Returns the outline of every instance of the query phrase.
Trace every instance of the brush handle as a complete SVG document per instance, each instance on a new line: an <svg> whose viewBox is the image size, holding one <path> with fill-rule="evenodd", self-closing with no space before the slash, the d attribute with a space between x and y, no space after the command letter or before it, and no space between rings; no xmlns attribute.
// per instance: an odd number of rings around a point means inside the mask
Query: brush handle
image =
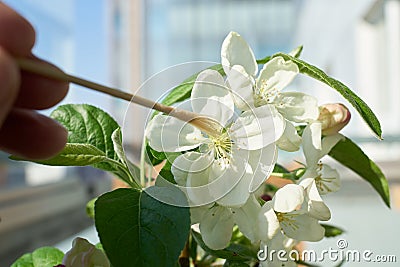
<svg viewBox="0 0 400 267"><path fill-rule="evenodd" d="M188 122L204 131L205 132L212 135L217 135L216 129L221 127L218 123L211 119L189 111L179 109L161 104L142 97L125 92L118 89L106 86L84 79L71 75L70 75L59 69L51 66L47 64L26 58L16 58L16 61L20 68L22 70L56 80L72 83L103 93L152 109L159 111L183 121Z"/></svg>

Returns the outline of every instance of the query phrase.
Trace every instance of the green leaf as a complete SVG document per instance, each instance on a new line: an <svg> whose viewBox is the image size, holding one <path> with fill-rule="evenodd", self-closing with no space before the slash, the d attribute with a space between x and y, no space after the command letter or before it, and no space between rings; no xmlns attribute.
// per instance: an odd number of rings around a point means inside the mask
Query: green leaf
<svg viewBox="0 0 400 267"><path fill-rule="evenodd" d="M153 166L155 166L161 163L164 159L165 158L160 159L158 158L162 155L164 155L164 153L163 152L159 152L151 148L146 141L146 145L145 158L146 162L152 165Z"/></svg>
<svg viewBox="0 0 400 267"><path fill-rule="evenodd" d="M86 207L86 214L92 219L96 218L95 217L95 208L94 210L96 200L98 199L96 198L95 198L91 199L91 200L87 202Z"/></svg>
<svg viewBox="0 0 400 267"><path fill-rule="evenodd" d="M300 179L303 174L305 173L305 169L303 168L299 168L291 172L281 165L277 163L276 163L274 167L273 171L271 175L286 179L288 179L294 181L294 182Z"/></svg>
<svg viewBox="0 0 400 267"><path fill-rule="evenodd" d="M43 247L38 249L37 249L32 253L25 254L12 264L11 267L53 267L57 265L61 264L64 256L63 252L56 248L50 247Z"/></svg>
<svg viewBox="0 0 400 267"><path fill-rule="evenodd" d="M11 266L12 267L34 267L33 263L32 254L30 253L26 253L28 254L25 254L16 260Z"/></svg>
<svg viewBox="0 0 400 267"><path fill-rule="evenodd" d="M219 258L226 259L230 261L247 261L257 259L257 256L255 251L254 251L249 247L244 245L233 243L230 244L227 248L220 250L213 250L208 247L207 246L202 239L200 233L193 231L191 231L192 236L199 245L203 250L211 255L215 256Z"/></svg>
<svg viewBox="0 0 400 267"><path fill-rule="evenodd" d="M294 57L299 58L303 50L303 46L301 45L297 47L290 52L289 51L289 55Z"/></svg>
<svg viewBox="0 0 400 267"><path fill-rule="evenodd" d="M276 163L273 170L274 173L290 173L290 171L288 170L283 166L277 163Z"/></svg>
<svg viewBox="0 0 400 267"><path fill-rule="evenodd" d="M114 149L115 152L120 162L122 162L123 166L121 169L121 171L116 173L116 175L121 175L126 177L125 179L129 180L130 181L134 181L138 188L140 188L139 183L140 185L140 169L136 165L132 163L127 159L123 148L122 141L122 133L120 128L117 128L112 134L111 138L113 143Z"/></svg>
<svg viewBox="0 0 400 267"><path fill-rule="evenodd" d="M104 152L103 152L94 146L89 144L77 144L67 143L65 147L59 154L52 158L44 160L34 160L33 162L39 163L44 165L59 166L84 166L93 165L108 160ZM9 157L14 160L25 160L25 159L14 156Z"/></svg>
<svg viewBox="0 0 400 267"><path fill-rule="evenodd" d="M267 56L261 59L256 60L257 64L262 65L260 64L265 64L269 61L271 60L272 56Z"/></svg>
<svg viewBox="0 0 400 267"><path fill-rule="evenodd" d="M167 205L153 198L152 195L178 197L185 197L180 191L167 188L150 187L143 191L132 189L118 189L100 196L96 202L95 207L95 223L102 244L113 266L133 266L137 267L146 266L155 266L166 267L173 266L177 261L181 251L185 244L189 234L190 224L190 216L189 209Z"/></svg>
<svg viewBox="0 0 400 267"><path fill-rule="evenodd" d="M331 225L325 224L321 224L322 228L323 226L325 230L325 237L334 237L343 234L345 231L342 229L338 227Z"/></svg>
<svg viewBox="0 0 400 267"><path fill-rule="evenodd" d="M281 56L286 60L290 60L297 64L299 68L300 72L326 84L340 93L359 113L364 120L379 139L382 139L382 133L380 123L376 116L366 103L345 85L341 82L329 76L324 72L320 69L304 61L290 55L282 53L278 53L272 56L275 57Z"/></svg>
<svg viewBox="0 0 400 267"><path fill-rule="evenodd" d="M36 267L36 266L45 267L52 267L61 263L63 259L64 255L64 253L58 249L57 248L49 247L43 247L38 249L37 249L32 253L33 265Z"/></svg>
<svg viewBox="0 0 400 267"><path fill-rule="evenodd" d="M123 147L122 142L122 135L121 130L118 126L118 128L114 130L111 136L111 138L113 145L114 150L116 155L120 162L124 163L126 165L127 160L126 157Z"/></svg>
<svg viewBox="0 0 400 267"><path fill-rule="evenodd" d="M385 176L380 169L356 144L346 137L345 139L337 143L332 149L329 153L330 156L359 175L365 180L371 184L373 188L377 191L387 206L390 208L390 196L388 182Z"/></svg>
<svg viewBox="0 0 400 267"><path fill-rule="evenodd" d="M197 250L198 246L197 243L193 237L191 236L190 235L189 252L190 257L194 263L195 262L197 261L197 256L198 248Z"/></svg>
<svg viewBox="0 0 400 267"><path fill-rule="evenodd" d="M92 166L112 173L126 182L132 187L139 188L138 181L136 181L130 172L128 165L122 146L122 137L120 129L118 125L114 119L104 111L94 106L83 104L69 104L58 107L50 116L61 123L68 131L68 142L64 149L59 154L52 158L46 160L32 161L40 164L56 166ZM11 156L12 159L19 160L26 160L15 156Z"/></svg>
<svg viewBox="0 0 400 267"><path fill-rule="evenodd" d="M69 132L68 137L68 143L90 144L94 146L105 153L106 157L114 160L118 160L118 157L114 150L114 146L111 137L114 131L119 127L116 121L108 114L104 111L91 105L83 104L68 104L59 107L51 113L51 117L60 122L63 126L67 128ZM106 163L98 163L95 167L106 170L111 170L114 168L109 163L105 162Z"/></svg>
<svg viewBox="0 0 400 267"><path fill-rule="evenodd" d="M175 179L171 171L172 164L168 161L167 160L165 164L163 167L160 171L157 178L156 182L157 184L157 181L160 181L160 179L164 179L173 184L177 184L176 183Z"/></svg>
<svg viewBox="0 0 400 267"><path fill-rule="evenodd" d="M164 179L168 181L169 183L176 184L175 178L174 177L171 171L172 164L175 159L182 154L179 152L177 153L165 153L166 159L163 167L159 172L156 182L156 184L160 183L161 184L165 184L163 180L161 179Z"/></svg>

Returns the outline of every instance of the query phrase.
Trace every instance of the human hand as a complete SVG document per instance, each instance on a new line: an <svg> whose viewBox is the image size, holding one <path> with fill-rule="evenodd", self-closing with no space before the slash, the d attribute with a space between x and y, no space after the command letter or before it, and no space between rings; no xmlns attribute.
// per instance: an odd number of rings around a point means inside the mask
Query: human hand
<svg viewBox="0 0 400 267"><path fill-rule="evenodd" d="M31 159L41 159L50 157L56 154L64 147L67 140L67 131L59 124L55 121L36 112L36 110L46 109L52 107L64 98L68 90L68 83L61 82L48 79L26 72L20 71L13 57L26 57L35 58L31 51L35 41L35 32L32 26L22 17L13 10L4 4L0 2L0 150L16 155Z"/></svg>

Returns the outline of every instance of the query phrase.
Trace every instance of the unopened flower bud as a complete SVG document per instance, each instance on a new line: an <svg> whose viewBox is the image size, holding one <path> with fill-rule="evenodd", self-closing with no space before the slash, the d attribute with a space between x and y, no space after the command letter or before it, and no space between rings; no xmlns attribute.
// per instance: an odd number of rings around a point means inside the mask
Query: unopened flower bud
<svg viewBox="0 0 400 267"><path fill-rule="evenodd" d="M347 107L339 103L333 104L326 104L319 107L320 112L318 120L322 123L322 135L332 135L337 133L348 124L349 120L350 122L351 115Z"/></svg>
<svg viewBox="0 0 400 267"><path fill-rule="evenodd" d="M110 264L104 252L96 247L90 243L86 239L80 238L76 238L73 242L73 246L71 250L64 255L63 261L63 265L67 267L95 266L98 267L110 267Z"/></svg>

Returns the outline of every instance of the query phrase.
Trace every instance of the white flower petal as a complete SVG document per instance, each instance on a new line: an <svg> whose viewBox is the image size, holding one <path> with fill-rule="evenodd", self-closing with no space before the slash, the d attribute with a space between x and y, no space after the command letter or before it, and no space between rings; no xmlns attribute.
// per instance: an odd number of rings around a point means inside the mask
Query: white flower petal
<svg viewBox="0 0 400 267"><path fill-rule="evenodd" d="M231 92L234 99L236 105L240 110L244 111L254 107L254 93L253 89L254 83L254 78L247 73L243 66L239 65L234 65L227 75L227 81L232 91Z"/></svg>
<svg viewBox="0 0 400 267"><path fill-rule="evenodd" d="M197 152L188 152L179 156L174 160L172 165L171 167L171 171L177 184L181 186L185 186L187 182L187 177L189 172L192 171L200 172L203 171L210 166L211 162L211 159L205 155L201 153ZM199 159L205 164L198 164L196 168L197 168L197 170L193 170L192 166L195 162L199 160ZM202 157L206 157L204 160L200 159Z"/></svg>
<svg viewBox="0 0 400 267"><path fill-rule="evenodd" d="M271 259L269 259L268 255L266 260L261 262L261 267L297 267L297 263L296 263L289 257L289 253L293 246L289 247L289 248L284 245L287 243L288 238L283 235L279 230L278 232L272 239L267 242L261 242L261 244L260 249L265 250L269 250L266 252L271 254ZM277 254L278 253L271 253L272 250L278 251L283 250L281 251L286 251L288 252L283 258L280 254L280 259Z"/></svg>
<svg viewBox="0 0 400 267"><path fill-rule="evenodd" d="M307 167L311 169L312 168L316 168L319 160L320 160L321 156L322 145L321 144L321 123L317 122L315 122L310 124L304 129L302 137L303 144L303 151L306 159Z"/></svg>
<svg viewBox="0 0 400 267"><path fill-rule="evenodd" d="M249 187L252 177L251 171L247 166L246 160L237 155L233 155L230 164L225 166L216 160L212 167L212 172L210 175L210 193L216 199L218 204L227 207L239 207L245 204L249 196L250 196Z"/></svg>
<svg viewBox="0 0 400 267"><path fill-rule="evenodd" d="M291 212L295 210L299 207L301 206L304 201L304 189L302 186L294 184L287 184L278 190L275 194L272 201L273 201L273 209L278 212L286 213Z"/></svg>
<svg viewBox="0 0 400 267"><path fill-rule="evenodd" d="M309 186L307 189L308 207L308 214L314 218L318 220L326 221L330 219L331 218L331 214L329 209L323 201L319 194L315 181L315 179Z"/></svg>
<svg viewBox="0 0 400 267"><path fill-rule="evenodd" d="M299 183L305 190L307 190L315 180L315 176L316 178L318 174L316 172L312 172L308 170L307 170L302 177L302 178Z"/></svg>
<svg viewBox="0 0 400 267"><path fill-rule="evenodd" d="M214 250L218 250L223 249L228 246L232 235L232 229L234 225L233 217L229 209L220 206L216 206L208 210L204 215L200 224L200 230L203 240L208 247Z"/></svg>
<svg viewBox="0 0 400 267"><path fill-rule="evenodd" d="M277 112L275 108L269 105L265 105L254 109L243 112L230 128L230 135L231 137L239 148L250 150L255 150L260 149L272 143L273 143L281 137L284 131L285 126L285 122L281 115Z"/></svg>
<svg viewBox="0 0 400 267"><path fill-rule="evenodd" d="M281 222L281 226L283 231L288 237L301 241L320 241L324 236L325 230L322 226L318 224L318 220L305 214L297 215L297 214L291 217L294 221L289 223ZM293 228L293 224L297 226Z"/></svg>
<svg viewBox="0 0 400 267"><path fill-rule="evenodd" d="M272 207L272 201L267 201L262 207L257 220L258 226L257 224L258 238L259 239L263 241L267 241L273 238L278 232L280 228L280 225L277 217L275 212Z"/></svg>
<svg viewBox="0 0 400 267"><path fill-rule="evenodd" d="M299 92L289 92L285 93L281 93L274 101L274 103L279 112L287 119L294 122L311 122L317 120L319 115L319 109L316 98L312 96Z"/></svg>
<svg viewBox="0 0 400 267"><path fill-rule="evenodd" d="M253 52L247 43L238 33L234 32L230 32L223 42L221 50L221 62L226 74L229 73L231 67L235 65L242 65L245 69L248 74L254 76L256 75L258 70L258 66Z"/></svg>
<svg viewBox="0 0 400 267"><path fill-rule="evenodd" d="M146 137L148 140L149 144L153 149L157 151L172 152L176 152L189 150L198 147L205 139L202 135L200 130L187 123L172 117L160 114L157 114L149 123L146 128Z"/></svg>
<svg viewBox="0 0 400 267"><path fill-rule="evenodd" d="M277 142L277 146L281 149L289 152L293 152L299 150L302 140L302 139L298 134L296 129L292 123L286 120L286 124L285 129L282 136L281 137Z"/></svg>
<svg viewBox="0 0 400 267"><path fill-rule="evenodd" d="M192 206L200 206L208 204L214 202L215 200L210 194L210 190L209 177L213 160L206 155L200 157L191 164L187 176L186 191L189 199ZM181 188L181 189L185 191L185 188Z"/></svg>
<svg viewBox="0 0 400 267"><path fill-rule="evenodd" d="M336 170L325 164L323 164L320 173L320 177L317 184L318 190L320 194L327 194L332 192L336 192L340 189L341 185L341 182L339 174Z"/></svg>
<svg viewBox="0 0 400 267"><path fill-rule="evenodd" d="M339 133L337 134L327 136L322 139L322 149L321 156L324 156L328 154L331 150L339 141L344 140L345 140L345 137Z"/></svg>
<svg viewBox="0 0 400 267"><path fill-rule="evenodd" d="M253 242L258 242L256 227L257 221L256 219L261 209L261 207L259 203L256 199L254 195L251 195L247 201L246 204L239 208L232 208L233 217L235 222L238 226L240 231L250 240Z"/></svg>
<svg viewBox="0 0 400 267"><path fill-rule="evenodd" d="M252 168L253 174L251 182L249 186L249 192L253 193L265 182L271 173L276 162L278 153L275 144L271 144L259 150L255 150L247 151L249 156L248 158L248 162ZM245 149L241 151L246 151Z"/></svg>
<svg viewBox="0 0 400 267"><path fill-rule="evenodd" d="M193 225L201 222L202 219L204 215L212 206L213 205L204 205L206 206L190 207L190 213L191 225Z"/></svg>
<svg viewBox="0 0 400 267"><path fill-rule="evenodd" d="M257 80L257 85L258 87L262 86L264 91L269 91L274 90L280 91L288 85L296 76L299 72L298 66L291 61L286 61L281 57L275 57L265 64L263 68L260 72L260 74Z"/></svg>
<svg viewBox="0 0 400 267"><path fill-rule="evenodd" d="M223 77L217 71L208 69L201 72L198 76L193 87L191 95L191 103L193 112L214 118L216 120L224 126L232 116L234 111L234 103L230 93L230 89L226 87Z"/></svg>

